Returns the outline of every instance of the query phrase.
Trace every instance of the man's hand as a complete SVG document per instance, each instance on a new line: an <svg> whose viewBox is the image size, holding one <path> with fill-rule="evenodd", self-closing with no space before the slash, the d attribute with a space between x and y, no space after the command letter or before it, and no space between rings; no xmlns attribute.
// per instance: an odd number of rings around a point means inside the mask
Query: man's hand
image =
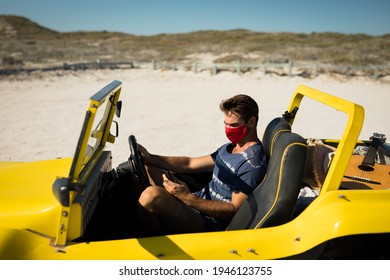
<svg viewBox="0 0 390 280"><path fill-rule="evenodd" d="M141 155L143 159L144 164L146 164L150 163L151 154L145 149L142 145L138 144L138 150Z"/></svg>
<svg viewBox="0 0 390 280"><path fill-rule="evenodd" d="M172 181L167 178L166 174L163 174L163 185L166 190L180 200L186 204L190 204L187 202L189 202L197 198L195 195L193 195L187 185L182 181L177 180L177 182Z"/></svg>

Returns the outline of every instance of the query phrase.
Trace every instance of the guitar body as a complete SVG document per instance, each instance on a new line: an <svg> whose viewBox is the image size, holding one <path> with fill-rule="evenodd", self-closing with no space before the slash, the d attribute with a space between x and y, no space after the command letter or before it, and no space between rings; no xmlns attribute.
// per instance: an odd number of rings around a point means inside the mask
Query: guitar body
<svg viewBox="0 0 390 280"><path fill-rule="evenodd" d="M364 156L356 155L352 155L350 161L348 165L341 184L341 188L346 189L372 189L376 190L385 189L390 189L390 165L378 164L373 165L369 168L365 168L363 164Z"/></svg>

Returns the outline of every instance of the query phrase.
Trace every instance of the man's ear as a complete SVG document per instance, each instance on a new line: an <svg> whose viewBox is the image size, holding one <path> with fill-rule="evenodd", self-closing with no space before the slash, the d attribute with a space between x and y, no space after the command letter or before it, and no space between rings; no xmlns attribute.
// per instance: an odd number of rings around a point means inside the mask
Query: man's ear
<svg viewBox="0 0 390 280"><path fill-rule="evenodd" d="M249 126L252 127L256 126L256 118L253 116L251 116L248 122Z"/></svg>

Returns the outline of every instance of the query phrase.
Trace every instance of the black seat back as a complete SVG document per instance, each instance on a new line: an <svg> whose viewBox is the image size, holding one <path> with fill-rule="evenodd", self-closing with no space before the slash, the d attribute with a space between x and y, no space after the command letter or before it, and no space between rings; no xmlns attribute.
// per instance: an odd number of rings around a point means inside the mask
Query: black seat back
<svg viewBox="0 0 390 280"><path fill-rule="evenodd" d="M305 140L298 134L285 132L279 135L273 144L272 152L269 162L266 176L262 183L261 183L241 206L226 229L229 230L268 227L280 225L289 221L293 210L301 187L306 159L307 147Z"/></svg>
<svg viewBox="0 0 390 280"><path fill-rule="evenodd" d="M283 133L287 132L291 132L291 127L289 123L283 118L282 117L278 117L274 119L267 125L267 126L263 135L262 143L266 154L266 158L268 162L270 156L272 153L272 148L274 143L278 136L279 136Z"/></svg>

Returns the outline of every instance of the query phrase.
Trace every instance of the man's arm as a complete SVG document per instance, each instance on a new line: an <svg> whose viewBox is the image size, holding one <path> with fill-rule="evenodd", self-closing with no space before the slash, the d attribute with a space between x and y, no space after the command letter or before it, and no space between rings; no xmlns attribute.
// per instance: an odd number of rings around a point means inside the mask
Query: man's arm
<svg viewBox="0 0 390 280"><path fill-rule="evenodd" d="M207 172L211 172L214 166L214 162L211 156L209 155L194 158L182 156L163 156L151 154L146 150L143 146L139 145L139 150L143 157L145 165L153 165L159 167L163 169L172 171L178 173L188 173Z"/></svg>
<svg viewBox="0 0 390 280"><path fill-rule="evenodd" d="M227 220L231 220L239 208L248 196L241 192L239 193L233 193L231 202L218 201L210 200L203 199L195 196L188 200L182 200L183 202L207 215L215 217L220 219Z"/></svg>
<svg viewBox="0 0 390 280"><path fill-rule="evenodd" d="M208 200L200 198L191 193L187 186L182 182L175 183L167 179L164 174L164 186L166 190L176 197L189 206L198 210L203 213L220 219L227 220L232 219L234 215L242 204L247 198L248 196L241 192L235 193L237 192L232 192L232 201L230 202Z"/></svg>

